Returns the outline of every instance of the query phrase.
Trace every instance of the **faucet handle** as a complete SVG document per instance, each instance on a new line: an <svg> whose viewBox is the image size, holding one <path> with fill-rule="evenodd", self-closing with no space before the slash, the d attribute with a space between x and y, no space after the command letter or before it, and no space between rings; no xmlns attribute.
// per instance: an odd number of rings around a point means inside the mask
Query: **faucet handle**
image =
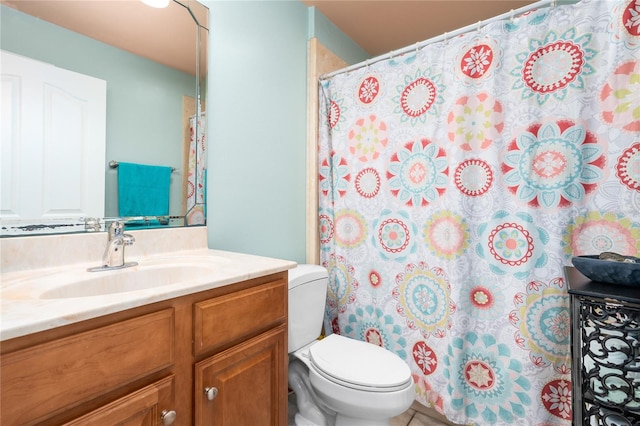
<svg viewBox="0 0 640 426"><path fill-rule="evenodd" d="M111 223L108 229L109 240L113 239L113 238L122 234L124 230L124 224L121 222L116 220L112 222Z"/></svg>
<svg viewBox="0 0 640 426"><path fill-rule="evenodd" d="M133 245L135 241L135 237L133 235L124 233L122 234L123 240L123 245L128 246L129 246Z"/></svg>

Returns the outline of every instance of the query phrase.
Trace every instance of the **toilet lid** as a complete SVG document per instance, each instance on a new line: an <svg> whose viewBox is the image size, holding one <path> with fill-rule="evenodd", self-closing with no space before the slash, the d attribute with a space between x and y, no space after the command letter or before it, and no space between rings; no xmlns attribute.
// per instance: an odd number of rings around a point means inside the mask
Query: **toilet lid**
<svg viewBox="0 0 640 426"><path fill-rule="evenodd" d="M317 371L328 379L348 387L367 390L388 392L406 388L411 379L411 372L407 364L395 354L381 347L365 342L338 335L332 334L311 346L309 350L311 364Z"/></svg>

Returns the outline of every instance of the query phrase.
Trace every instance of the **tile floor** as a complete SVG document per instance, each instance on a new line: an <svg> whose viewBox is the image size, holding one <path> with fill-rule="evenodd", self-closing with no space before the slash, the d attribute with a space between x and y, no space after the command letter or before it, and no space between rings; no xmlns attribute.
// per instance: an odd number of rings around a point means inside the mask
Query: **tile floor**
<svg viewBox="0 0 640 426"><path fill-rule="evenodd" d="M391 419L390 426L455 426L456 424L449 421L443 416L438 413L434 410L424 406L422 404L415 402L409 409L400 415ZM288 422L289 426L294 426L295 424L293 417L297 409L295 402L295 394L289 394L289 418Z"/></svg>
<svg viewBox="0 0 640 426"><path fill-rule="evenodd" d="M391 419L390 426L444 426L457 425L449 421L443 416L434 410L424 406L422 404L415 402L407 411L398 416Z"/></svg>

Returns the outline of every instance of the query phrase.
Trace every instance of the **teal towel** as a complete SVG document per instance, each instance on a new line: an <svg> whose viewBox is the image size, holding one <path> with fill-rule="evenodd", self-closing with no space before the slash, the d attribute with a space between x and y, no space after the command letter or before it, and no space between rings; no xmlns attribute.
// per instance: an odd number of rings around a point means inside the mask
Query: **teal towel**
<svg viewBox="0 0 640 426"><path fill-rule="evenodd" d="M165 216L169 214L169 195L170 191L171 167L145 165L120 162L118 168L118 195L119 217L146 216Z"/></svg>

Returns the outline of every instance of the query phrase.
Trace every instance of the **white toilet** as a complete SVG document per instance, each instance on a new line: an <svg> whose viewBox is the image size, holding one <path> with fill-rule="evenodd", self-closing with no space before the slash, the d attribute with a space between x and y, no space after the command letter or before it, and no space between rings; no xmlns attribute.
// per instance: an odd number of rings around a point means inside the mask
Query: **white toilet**
<svg viewBox="0 0 640 426"><path fill-rule="evenodd" d="M289 271L289 331L288 336L289 368L289 387L294 390L298 412L295 416L295 426L389 426L390 418L399 415L410 407L415 397L415 390L409 367L400 357L390 351L372 344L338 335L332 334L321 340L316 340L320 335L325 307L328 278L327 269L317 265L300 265Z"/></svg>

